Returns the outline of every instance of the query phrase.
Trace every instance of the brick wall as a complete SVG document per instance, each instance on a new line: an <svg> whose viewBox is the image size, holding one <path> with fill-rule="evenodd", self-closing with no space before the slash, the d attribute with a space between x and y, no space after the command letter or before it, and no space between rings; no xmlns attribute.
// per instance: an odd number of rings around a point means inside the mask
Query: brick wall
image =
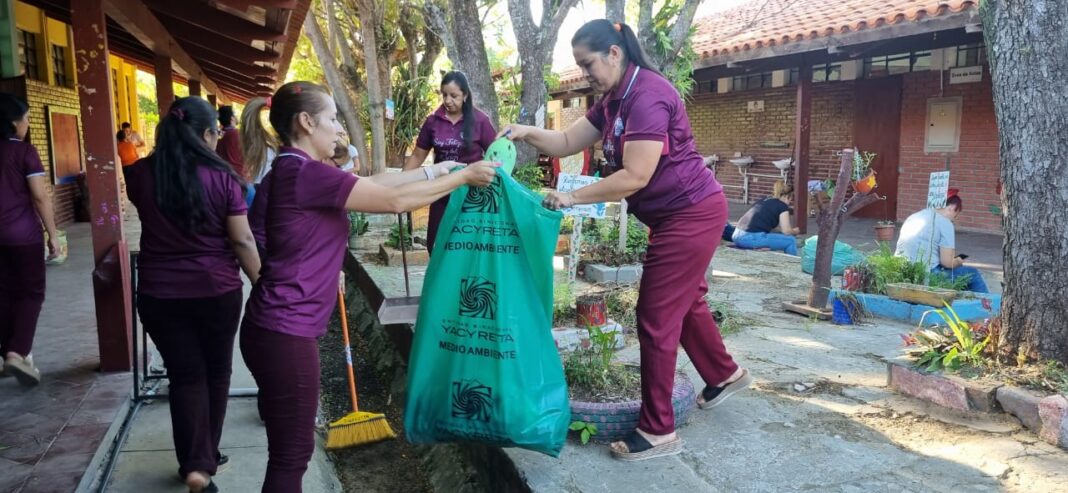
<svg viewBox="0 0 1068 493"><path fill-rule="evenodd" d="M716 176L724 185L741 187L743 180L736 167L729 162L735 152L741 152L743 156L752 156L755 162L749 166L750 177L749 200L754 202L770 194L776 178L768 177L780 173L770 162L793 156L796 115L796 86L780 88L700 95L695 97L687 107L699 152L703 155L719 154L720 160ZM825 179L837 170L838 160L834 153L850 145L852 137L853 86L851 82L814 84L810 158L810 178ZM747 102L764 100L764 112L747 112ZM743 195L741 188L726 188L728 198L740 201Z"/></svg>
<svg viewBox="0 0 1068 493"><path fill-rule="evenodd" d="M994 109L990 73L985 69L982 82L949 85L947 72L944 92L940 94L939 74L935 72L913 73L905 75L903 89L901 138L901 174L899 178L899 203L897 215L900 220L925 206L930 172L946 170L947 158L950 172L950 187L959 188L964 204L963 212L956 222L959 229L1001 232L1001 218L990 210L992 206L1000 207L1001 202L996 190L1000 174L999 141ZM955 153L924 153L927 99L943 97L962 97L960 151Z"/></svg>
<svg viewBox="0 0 1068 493"><path fill-rule="evenodd" d="M587 109L585 105L585 98L579 98L583 102L579 105L561 109L561 117L560 119L561 125L559 130L565 130L576 121L585 116Z"/></svg>
<svg viewBox="0 0 1068 493"><path fill-rule="evenodd" d="M50 105L62 107L78 111L80 107L76 89L54 86L27 78L26 83L26 98L29 106L30 134L30 141L37 149L48 175L48 182L54 199L56 223L61 227L74 221L74 202L77 185L73 184L52 186L53 181L52 177L51 152L49 142L45 107Z"/></svg>

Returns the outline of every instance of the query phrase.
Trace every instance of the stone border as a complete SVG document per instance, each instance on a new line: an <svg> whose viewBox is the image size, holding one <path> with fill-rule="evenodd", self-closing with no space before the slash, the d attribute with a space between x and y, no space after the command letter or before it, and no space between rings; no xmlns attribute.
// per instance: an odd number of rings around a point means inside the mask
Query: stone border
<svg viewBox="0 0 1068 493"><path fill-rule="evenodd" d="M891 361L888 365L888 386L899 393L918 398L937 405L958 411L991 413L1004 412L1017 418L1024 427L1036 433L1043 441L1068 450L1068 397L1058 394L1044 396L1036 392L1013 386L991 386L961 378L955 375L939 373L930 373L917 369L907 362Z"/></svg>
<svg viewBox="0 0 1068 493"><path fill-rule="evenodd" d="M387 266L395 266L402 265L402 253L399 249L395 249L387 246L384 244L379 245L379 254L381 258ZM428 265L429 261L429 252L425 249L414 249L405 251L408 266L418 265Z"/></svg>
<svg viewBox="0 0 1068 493"><path fill-rule="evenodd" d="M931 306L914 304L902 301L890 299L888 296L835 289L830 293L832 299L840 294L853 294L864 307L866 311L877 317L911 323L920 323L924 313L937 308ZM953 309L963 321L979 321L1000 313L1001 303L1001 294L971 293L976 299L958 299L951 304ZM983 298L990 300L992 310L988 311L982 306ZM926 319L931 320L930 316Z"/></svg>
<svg viewBox="0 0 1068 493"><path fill-rule="evenodd" d="M595 283L620 283L624 284L637 282L640 278L642 273L642 264L625 265L617 267L613 267L602 264L586 264L584 272L586 280Z"/></svg>

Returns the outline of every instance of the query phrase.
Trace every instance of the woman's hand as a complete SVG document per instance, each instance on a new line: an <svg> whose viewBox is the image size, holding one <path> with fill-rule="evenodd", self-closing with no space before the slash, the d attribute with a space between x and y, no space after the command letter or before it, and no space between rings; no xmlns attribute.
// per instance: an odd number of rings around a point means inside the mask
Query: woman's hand
<svg viewBox="0 0 1068 493"><path fill-rule="evenodd" d="M529 126L516 124L509 124L502 127L501 131L497 134L496 138L506 137L510 140L515 141L526 142L533 128Z"/></svg>
<svg viewBox="0 0 1068 493"><path fill-rule="evenodd" d="M57 239L50 234L47 243L48 255L46 260L52 260L58 257L60 252L60 247Z"/></svg>
<svg viewBox="0 0 1068 493"><path fill-rule="evenodd" d="M454 171L455 168L465 168L467 164L454 161L442 161L442 162L429 166L435 178L439 178L445 176Z"/></svg>
<svg viewBox="0 0 1068 493"><path fill-rule="evenodd" d="M542 206L551 210L555 210L572 207L576 204L571 193L553 192L549 192L547 196L543 199Z"/></svg>
<svg viewBox="0 0 1068 493"><path fill-rule="evenodd" d="M480 161L467 165L464 169L458 172L464 175L465 182L469 185L482 187L490 185L496 177L496 170L499 166L499 163Z"/></svg>

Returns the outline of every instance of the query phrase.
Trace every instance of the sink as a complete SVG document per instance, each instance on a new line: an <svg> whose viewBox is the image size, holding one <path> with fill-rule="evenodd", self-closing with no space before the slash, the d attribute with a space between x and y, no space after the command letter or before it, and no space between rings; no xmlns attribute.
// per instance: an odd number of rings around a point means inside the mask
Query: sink
<svg viewBox="0 0 1068 493"><path fill-rule="evenodd" d="M730 160L731 163L739 167L745 167L755 162L751 156L745 156L747 157L742 157L731 159Z"/></svg>
<svg viewBox="0 0 1068 493"><path fill-rule="evenodd" d="M707 166L714 166L719 162L720 158L715 154L712 155L704 158L704 164Z"/></svg>
<svg viewBox="0 0 1068 493"><path fill-rule="evenodd" d="M787 158L771 162L775 167L781 170L787 170L791 168L793 163L791 158Z"/></svg>

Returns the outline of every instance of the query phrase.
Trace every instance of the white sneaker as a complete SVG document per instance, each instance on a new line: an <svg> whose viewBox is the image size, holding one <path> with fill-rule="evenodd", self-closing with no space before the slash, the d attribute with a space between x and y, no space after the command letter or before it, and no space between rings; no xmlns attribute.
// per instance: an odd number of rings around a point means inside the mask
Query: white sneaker
<svg viewBox="0 0 1068 493"><path fill-rule="evenodd" d="M23 386L34 386L40 383L41 376L39 370L34 367L32 360L32 356L28 356L18 360L6 360L4 366L5 372L14 376Z"/></svg>

